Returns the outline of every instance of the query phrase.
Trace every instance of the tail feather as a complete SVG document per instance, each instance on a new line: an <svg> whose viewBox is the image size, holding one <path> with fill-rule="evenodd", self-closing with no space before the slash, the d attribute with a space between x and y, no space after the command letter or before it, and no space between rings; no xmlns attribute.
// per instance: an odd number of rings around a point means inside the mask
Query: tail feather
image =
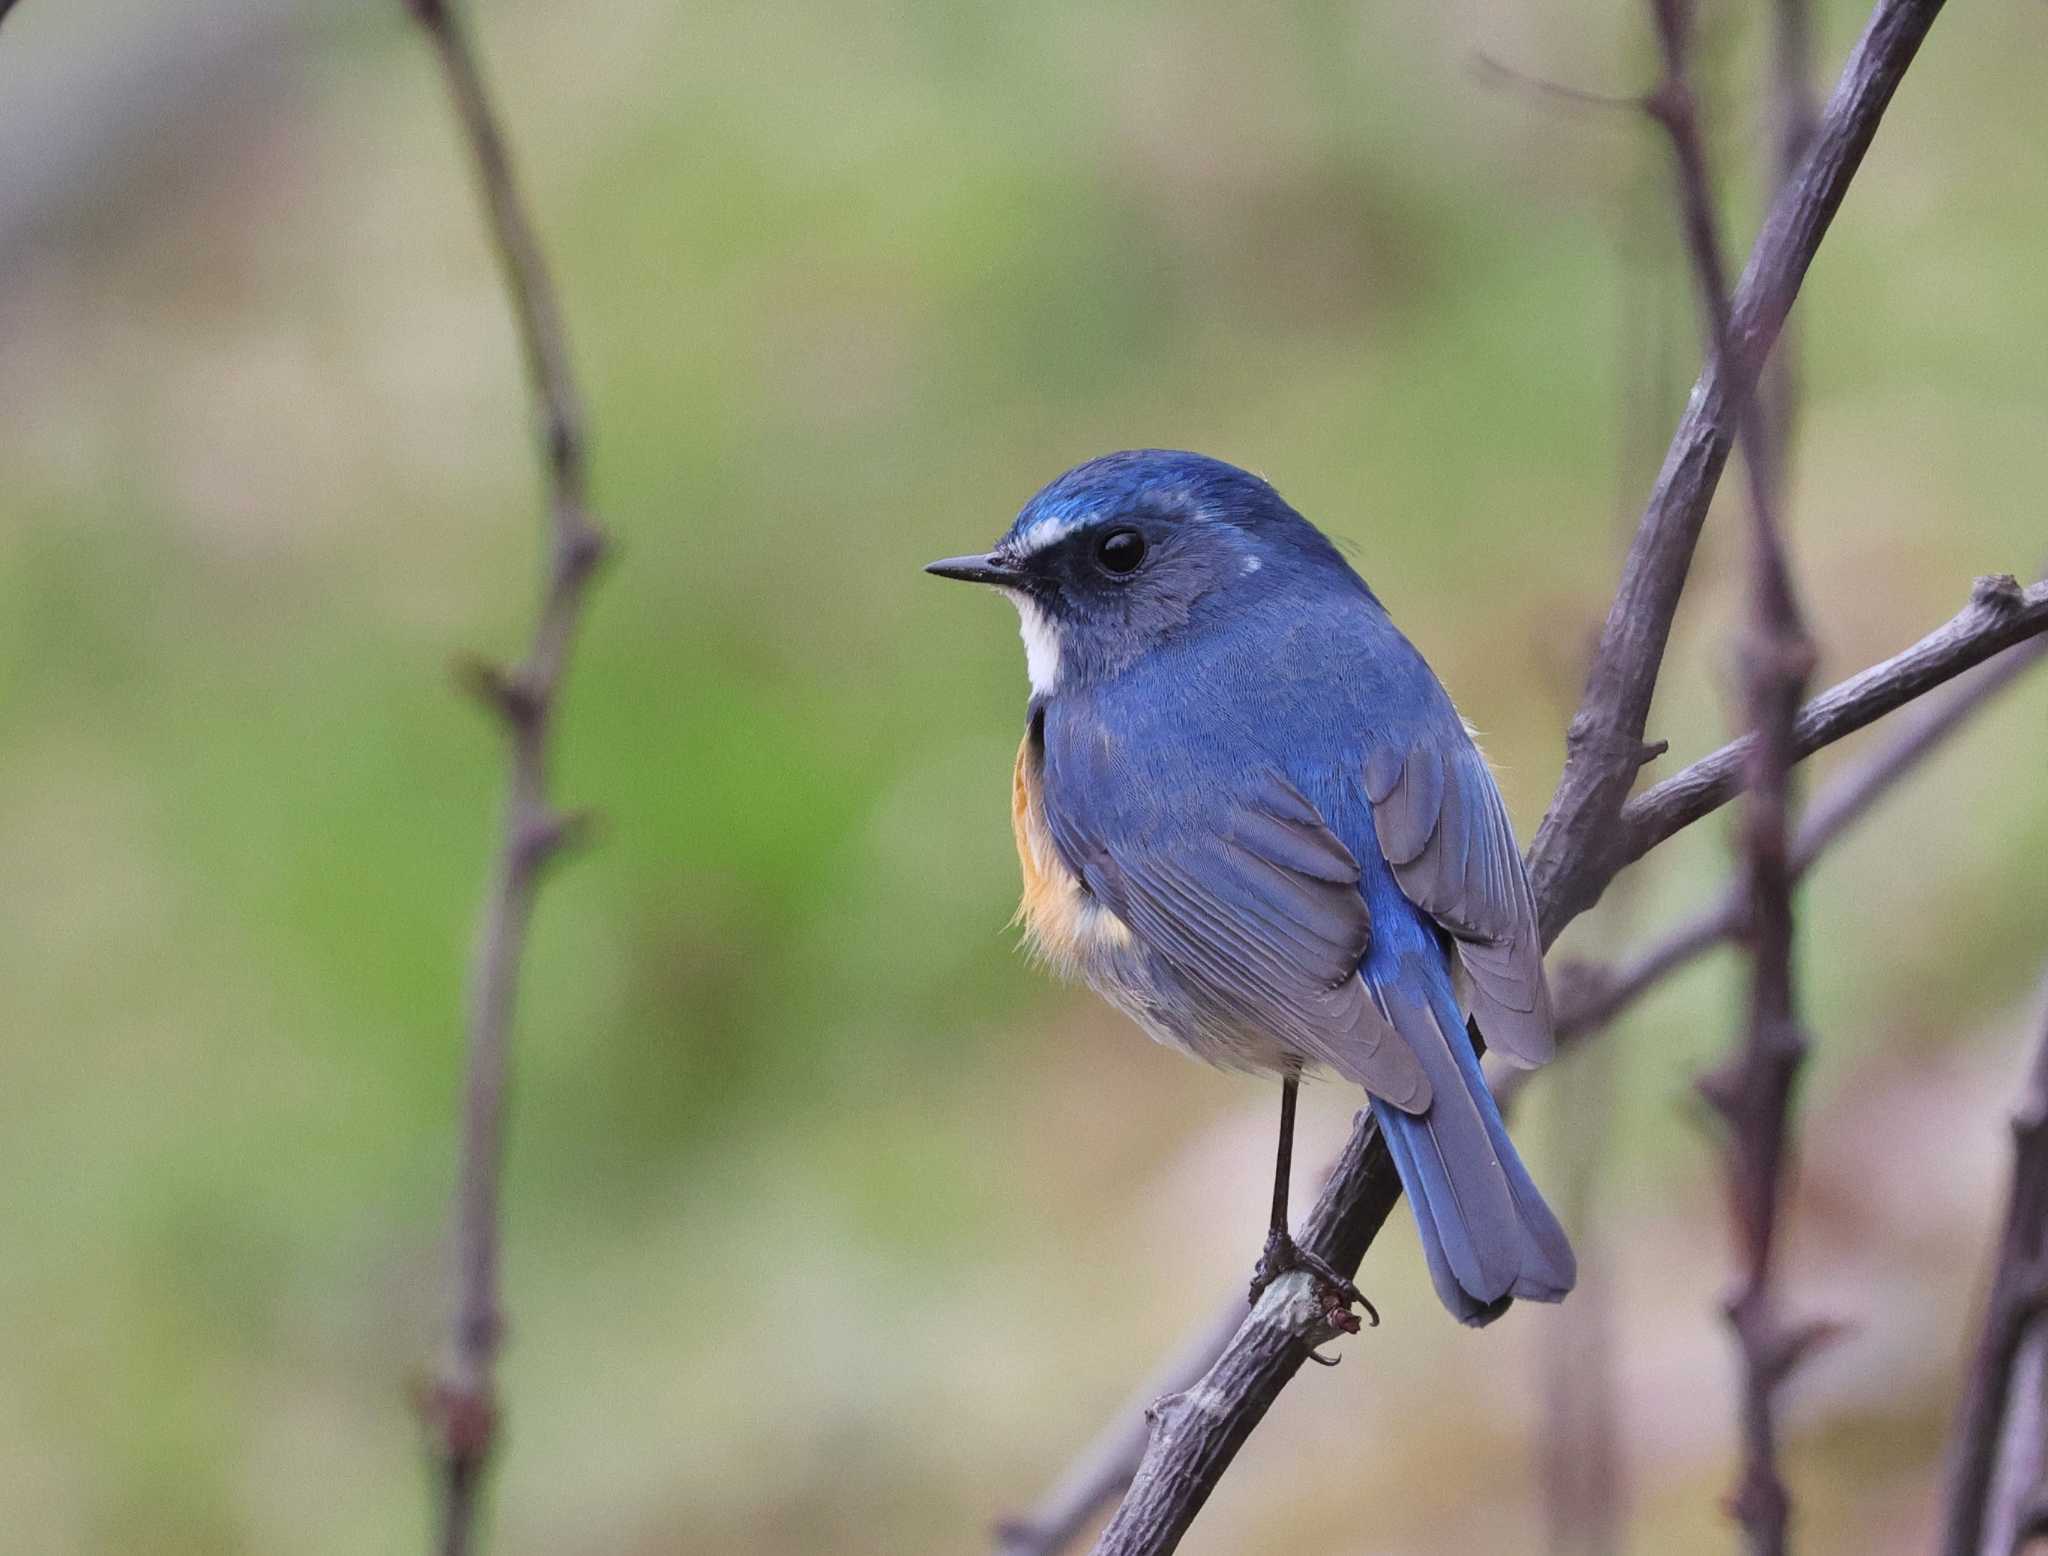
<svg viewBox="0 0 2048 1556"><path fill-rule="evenodd" d="M1390 1019L1421 1060L1434 1092L1429 1108L1418 1116L1375 1101L1373 1107L1412 1208L1433 1282L1445 1306L1462 1322L1480 1327L1499 1315L1514 1298L1558 1301L1575 1283L1576 1266L1569 1242L1514 1149L1442 974L1429 976L1427 1005L1391 982L1377 991Z"/></svg>

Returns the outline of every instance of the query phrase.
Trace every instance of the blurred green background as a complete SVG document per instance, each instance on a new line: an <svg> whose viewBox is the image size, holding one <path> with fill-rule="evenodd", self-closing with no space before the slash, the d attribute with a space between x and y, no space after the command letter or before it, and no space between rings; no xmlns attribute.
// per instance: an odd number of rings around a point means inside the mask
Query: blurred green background
<svg viewBox="0 0 2048 1556"><path fill-rule="evenodd" d="M1006 786L1025 685L1010 611L919 575L923 560L987 543L1043 479L1113 446L1192 446L1260 469L1345 543L1482 730L1525 839L1549 794L1590 631L1696 359L1657 144L1635 120L1504 91L1472 58L1622 92L1649 79L1639 6L556 4L505 0L476 19L564 296L593 418L598 501L621 546L595 600L560 732L560 792L603 813L602 843L550 882L529 961L508 1169L508 1411L492 1545L500 1553L973 1551L1244 1277L1258 1248L1272 1089L1184 1063L1014 955ZM539 504L513 339L439 81L396 4L25 0L0 33L0 1493L6 1550L328 1553L423 1549L428 1485L407 1391L439 1346L462 968L500 781L496 739L444 673L461 652L511 653L531 609ZM1802 932L1816 1050L1784 1280L1794 1302L1854 1324L1793 1389L1789 1464L1810 1551L1919 1549L1991 1220L2048 913L2048 682L2023 683L1844 844L1812 881ZM1724 960L1671 984L1585 1058L1540 1081L1519 1130L1587 1252L1582 1296L1469 1335L1436 1309L1403 1215L1361 1277L1388 1320L1286 1396L1187 1541L1190 1552L1527 1550L1548 1521L1534 1444L1559 1429L1545 1390L1615 1398L1633 1551L1723 1551L1731 1417L1715 1163L1688 1082L1730 1040L1734 983ZM1806 392L1791 518L1828 680L1901 647L1959 607L1976 572L2033 569L2048 549L2048 272L2041 8L1952 7L1909 78L1801 300ZM1680 761L1725 738L1740 511L1713 520L1653 725ZM1768 142L1761 8L1713 4L1703 20L1731 217L1745 246ZM1720 817L1640 869L1566 949L1619 949L1708 896L1727 868ZM1358 1100L1326 1085L1308 1099L1313 1163ZM1861 18L1833 2L1818 17L1829 81Z"/></svg>

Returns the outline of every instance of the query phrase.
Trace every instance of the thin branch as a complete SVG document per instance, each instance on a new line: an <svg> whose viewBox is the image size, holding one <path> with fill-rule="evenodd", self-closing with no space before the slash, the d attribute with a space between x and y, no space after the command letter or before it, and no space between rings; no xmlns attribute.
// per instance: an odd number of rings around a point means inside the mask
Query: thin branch
<svg viewBox="0 0 2048 1556"><path fill-rule="evenodd" d="M1813 43L1811 0L1774 0L1772 40L1772 188L1789 181L1804 162L1819 115L1812 83ZM1784 331L1772 355L1761 395L1765 421L1778 456L1774 472L1778 495L1783 498L1790 486L1788 470L1799 415L1802 383L1799 327L1795 321Z"/></svg>
<svg viewBox="0 0 2048 1556"><path fill-rule="evenodd" d="M1555 1202L1569 1226L1579 1263L1579 1285L1541 1338L1542 1418L1536 1451L1544 1513L1545 1545L1551 1556L1613 1556L1622 1549L1626 1522L1627 1480L1617 1372L1617 1292L1600 1191L1611 1180L1618 1055L1613 1049L1593 1049L1575 1054L1564 1082L1553 1090L1553 1108L1547 1120L1553 1150Z"/></svg>
<svg viewBox="0 0 2048 1556"><path fill-rule="evenodd" d="M1148 1416L1153 1430L1125 1498L1095 1547L1097 1556L1173 1551L1245 1440L1315 1346L1335 1335L1330 1312L1312 1277L1294 1271L1269 1287L1213 1362L1188 1389L1162 1399ZM1363 1110L1296 1239L1340 1270L1355 1270L1400 1196L1400 1184L1377 1127Z"/></svg>
<svg viewBox="0 0 2048 1556"><path fill-rule="evenodd" d="M1727 1125L1728 1200L1741 1262L1738 1290L1725 1306L1740 1361L1741 1472L1731 1505L1753 1556L1783 1556L1791 1502L1776 1460L1778 1390L1806 1345L1781 1324L1772 1280L1777 1228L1790 1152L1792 1096L1809 1045L1796 1016L1791 830L1794 723L1816 655L1806 629L1775 504L1774 458L1759 405L1752 399L1739 413L1751 518L1750 611L1741 650L1747 719L1753 732L1741 839L1742 927L1753 963L1745 1035L1731 1061L1702 1081L1699 1089ZM1675 187L1711 350L1719 361L1733 358L1720 245L1707 156L1689 76L1691 0L1652 0L1665 75L1650 104L1670 137L1676 171Z"/></svg>
<svg viewBox="0 0 2048 1556"><path fill-rule="evenodd" d="M500 1295L499 1205L504 1102L519 973L539 882L546 864L574 841L582 818L558 811L548 795L549 741L561 682L591 577L605 553L605 538L587 510L584 434L559 307L534 228L519 194L503 136L461 17L449 0L405 0L434 46L456 116L471 154L521 343L548 478L549 564L525 658L510 670L474 663L463 668L462 681L498 716L507 737L508 771L498 852L484 899L470 968L460 1156L454 1206L455 1307L449 1348L425 1411L441 1466L442 1501L438 1548L446 1556L461 1556L473 1547L479 1495L499 1422L493 1370L503 1331Z"/></svg>
<svg viewBox="0 0 2048 1556"><path fill-rule="evenodd" d="M1993 1508L1991 1501L2002 1438L2007 1432L2016 1366L2030 1333L2039 1333L2048 1305L2048 1014L2044 1014L2043 1030L2024 1095L2012 1121L2013 1161L2003 1234L1998 1249L1983 1324L1964 1391L1948 1464L1948 1498L1942 1547L1945 1556L1985 1556L1987 1525L1999 1524L2010 1530L2027 1522L2024 1507ZM2044 1468L2037 1437L2027 1474L2003 1477L2021 1497L2030 1497Z"/></svg>
<svg viewBox="0 0 2048 1556"><path fill-rule="evenodd" d="M1978 578L1968 604L1955 617L1904 651L1836 685L1801 708L1793 729L1794 753L1799 759L1865 726L2006 649L2048 630L2048 582L2022 588L2010 574ZM1627 802L1609 852L1616 858L1616 869L1637 859L1677 831L1729 801L1739 790L1754 737L1744 735Z"/></svg>
<svg viewBox="0 0 2048 1556"><path fill-rule="evenodd" d="M1239 1296L1223 1307L1208 1329L1200 1331L1121 1405L1097 1438L1080 1453L1028 1513L997 1522L995 1556L1058 1556L1129 1483L1147 1447L1153 1405L1163 1397L1185 1393L1210 1369L1246 1321L1245 1304Z"/></svg>
<svg viewBox="0 0 2048 1556"><path fill-rule="evenodd" d="M1914 710L1897 736L1868 757L1851 765L1819 790L1807 806L1791 849L1792 877L1801 880L1828 846L1980 707L2033 666L2048 658L2048 635L2038 635L1960 677ZM1561 1044L1608 1025L1659 982L1738 933L1744 913L1740 887L1731 889L1718 903L1658 937L1654 943L1614 968L1582 963L1570 964L1555 993L1556 1032Z"/></svg>
<svg viewBox="0 0 2048 1556"><path fill-rule="evenodd" d="M1700 528L1757 372L1902 77L1940 9L1940 0L1880 0L1828 106L1802 174L1776 198L1730 309L1733 352L1709 362L1686 410L1634 543L1569 737L1565 773L1531 851L1530 869L1546 946L1576 914L1591 906L1619 868L1612 844L1621 807L1641 763L1656 753L1642 738L1669 630ZM1103 1556L1172 1551L1253 1426L1320 1337L1320 1322L1278 1323L1290 1309L1271 1309L1277 1282L1182 1405L1159 1421L1127 1495L1096 1549ZM1340 1270L1355 1270L1399 1195L1398 1180L1370 1118L1361 1119L1297 1241Z"/></svg>
<svg viewBox="0 0 2048 1556"><path fill-rule="evenodd" d="M1610 609L1579 709L1568 728L1565 772L1530 850L1530 871L1547 943L1595 901L1621 865L1608 859L1615 840L1613 823L1641 765L1660 749L1643 744L1646 724L1666 643L1699 533L1760 364L1769 353L1814 256L1876 132L1894 92L1941 8L1941 0L1879 0L1824 112L1802 171L1776 196L1730 304L1728 336L1736 343L1729 361L1709 360L1692 392L1640 524Z"/></svg>
<svg viewBox="0 0 2048 1556"><path fill-rule="evenodd" d="M1581 109L1634 111L1643 107L1640 99L1581 88L1528 73L1482 50L1475 49L1468 54L1468 60L1477 79L1486 85L1512 88L1535 96Z"/></svg>

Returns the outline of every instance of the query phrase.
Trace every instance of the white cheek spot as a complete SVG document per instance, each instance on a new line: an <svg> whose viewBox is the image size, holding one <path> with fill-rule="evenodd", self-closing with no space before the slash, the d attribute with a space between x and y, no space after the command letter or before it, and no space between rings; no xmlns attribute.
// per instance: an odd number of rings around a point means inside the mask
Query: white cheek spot
<svg viewBox="0 0 2048 1556"><path fill-rule="evenodd" d="M1025 594L1004 590L1016 606L1020 617L1020 632L1026 651L1027 673L1034 692L1044 696L1055 690L1058 684L1061 660L1061 644L1057 626L1034 599Z"/></svg>
<svg viewBox="0 0 2048 1556"><path fill-rule="evenodd" d="M1243 560L1241 567L1242 573L1248 575L1255 573L1259 570L1262 564L1260 558L1255 555L1247 555Z"/></svg>

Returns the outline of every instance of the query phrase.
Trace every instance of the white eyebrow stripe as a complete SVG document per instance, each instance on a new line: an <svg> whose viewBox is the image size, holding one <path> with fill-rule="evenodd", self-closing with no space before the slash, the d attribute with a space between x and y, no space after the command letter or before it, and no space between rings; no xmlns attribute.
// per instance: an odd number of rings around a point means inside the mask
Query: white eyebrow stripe
<svg viewBox="0 0 2048 1556"><path fill-rule="evenodd" d="M1011 549L1020 557L1033 555L1059 543L1081 526L1080 520L1064 517L1046 517L1036 521L1019 534Z"/></svg>

